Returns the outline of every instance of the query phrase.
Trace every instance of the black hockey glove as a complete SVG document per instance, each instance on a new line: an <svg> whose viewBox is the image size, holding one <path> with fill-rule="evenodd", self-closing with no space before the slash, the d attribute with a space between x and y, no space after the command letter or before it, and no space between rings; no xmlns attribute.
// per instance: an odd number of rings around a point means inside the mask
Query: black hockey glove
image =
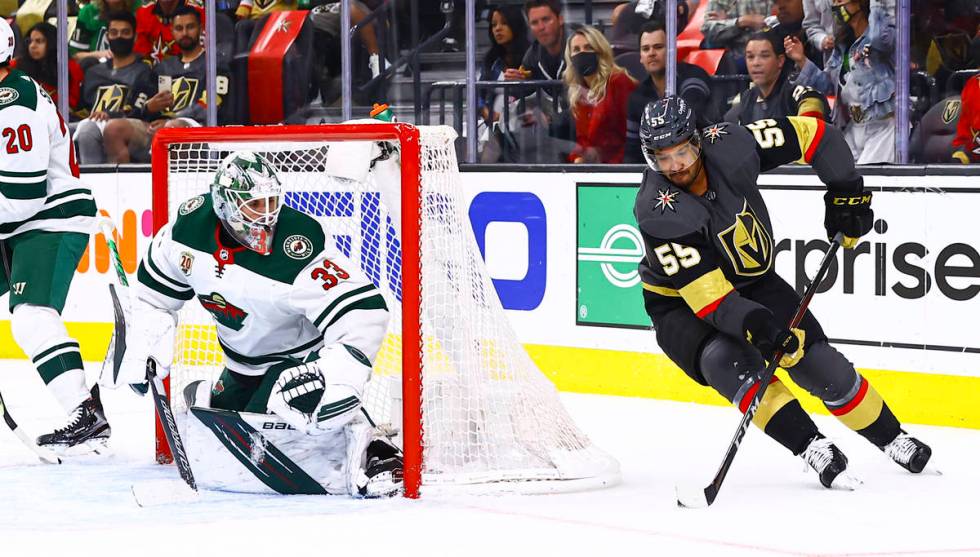
<svg viewBox="0 0 980 557"><path fill-rule="evenodd" d="M780 367L789 368L797 364L803 356L803 347L805 336L804 331L800 329L788 329L779 325L775 322L771 313L765 310L757 309L746 315L743 326L746 339L758 349L765 359L769 360L778 349L783 354L780 360Z"/></svg>
<svg viewBox="0 0 980 557"><path fill-rule="evenodd" d="M824 197L826 207L825 220L825 226L829 239L833 238L837 232L842 232L844 236L841 246L848 249L855 247L860 237L872 230L874 216L871 206L872 192L850 193L843 193L827 192Z"/></svg>

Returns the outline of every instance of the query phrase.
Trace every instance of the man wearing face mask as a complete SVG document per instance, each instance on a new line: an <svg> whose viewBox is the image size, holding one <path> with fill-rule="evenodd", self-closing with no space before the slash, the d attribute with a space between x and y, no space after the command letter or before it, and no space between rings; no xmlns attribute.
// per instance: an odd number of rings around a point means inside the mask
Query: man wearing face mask
<svg viewBox="0 0 980 557"><path fill-rule="evenodd" d="M896 161L895 150L896 139L894 122L895 100L895 0L833 0L832 6L835 23L835 48L822 71L807 58L798 44L787 45L786 56L794 61L799 72L797 83L811 87L824 94L838 97L832 121L843 130L845 138L858 164L892 163Z"/></svg>
<svg viewBox="0 0 980 557"><path fill-rule="evenodd" d="M206 124L205 60L204 49L201 43L202 22L198 11L188 6L181 6L172 19L173 36L182 53L176 56L168 57L154 68L159 91L146 101L146 114L154 115L154 119L123 118L113 119L106 125L103 136L105 150L108 160L118 163L149 162L149 146L157 130L163 127L194 127ZM224 94L228 92L227 70L219 63L216 79L216 99L220 108Z"/></svg>
<svg viewBox="0 0 980 557"><path fill-rule="evenodd" d="M133 51L135 36L135 17L129 12L115 12L108 16L107 34L112 58L89 69L86 73L82 86L82 105L91 112L87 118L79 123L74 139L79 148L80 163L85 164L106 163L106 157L103 145L103 131L108 121L114 118L130 118L152 120L155 115L147 109L147 100L155 94L156 82L152 70Z"/></svg>

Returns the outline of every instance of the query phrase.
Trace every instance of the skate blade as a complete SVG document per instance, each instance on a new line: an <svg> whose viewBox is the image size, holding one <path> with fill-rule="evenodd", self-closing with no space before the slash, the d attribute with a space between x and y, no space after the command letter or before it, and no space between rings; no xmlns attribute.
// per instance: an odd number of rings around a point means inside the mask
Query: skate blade
<svg viewBox="0 0 980 557"><path fill-rule="evenodd" d="M108 438L99 438L87 440L72 446L57 444L48 446L54 453L62 457L76 457L92 455L97 455L106 456L112 453L108 446Z"/></svg>
<svg viewBox="0 0 980 557"><path fill-rule="evenodd" d="M847 473L848 472L841 472L834 480L831 485L831 489L835 490L850 491L854 491L863 485L863 481L857 477Z"/></svg>
<svg viewBox="0 0 980 557"><path fill-rule="evenodd" d="M182 480L149 480L132 485L131 489L137 505L142 508L170 504L196 502L200 497L199 492L192 489Z"/></svg>

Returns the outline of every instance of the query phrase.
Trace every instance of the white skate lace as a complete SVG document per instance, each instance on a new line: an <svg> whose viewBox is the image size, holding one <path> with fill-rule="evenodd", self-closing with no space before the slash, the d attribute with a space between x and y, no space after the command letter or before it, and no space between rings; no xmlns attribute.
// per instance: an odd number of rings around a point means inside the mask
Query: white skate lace
<svg viewBox="0 0 980 557"><path fill-rule="evenodd" d="M68 422L65 426L54 431L55 434L64 433L71 430L78 425L82 418L84 413L82 406L80 405L73 410L71 415L69 415Z"/></svg>
<svg viewBox="0 0 980 557"><path fill-rule="evenodd" d="M893 461L903 464L908 464L916 452L918 448L909 435L905 434L901 434L884 448L885 452Z"/></svg>
<svg viewBox="0 0 980 557"><path fill-rule="evenodd" d="M821 474L826 467L833 460L833 453L831 449L832 443L829 438L814 439L807 447L801 456L809 466Z"/></svg>

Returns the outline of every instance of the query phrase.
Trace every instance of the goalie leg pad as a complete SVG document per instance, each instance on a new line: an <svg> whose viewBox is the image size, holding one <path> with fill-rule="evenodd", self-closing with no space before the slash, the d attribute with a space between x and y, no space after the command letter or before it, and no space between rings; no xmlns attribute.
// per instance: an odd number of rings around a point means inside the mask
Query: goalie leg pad
<svg viewBox="0 0 980 557"><path fill-rule="evenodd" d="M11 317L11 328L12 334L19 347L29 356L40 375L59 403L66 412L70 412L91 395L85 385L85 379L80 351L78 342L68 336L68 332L58 313L53 308L29 304L21 304L15 307Z"/></svg>

